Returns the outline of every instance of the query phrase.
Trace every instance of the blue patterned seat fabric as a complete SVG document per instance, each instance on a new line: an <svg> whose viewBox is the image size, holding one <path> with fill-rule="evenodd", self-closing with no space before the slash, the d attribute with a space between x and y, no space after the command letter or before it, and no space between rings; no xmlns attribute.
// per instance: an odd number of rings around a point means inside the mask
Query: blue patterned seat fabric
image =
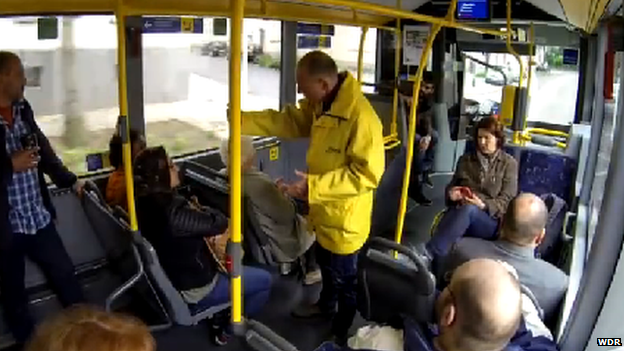
<svg viewBox="0 0 624 351"><path fill-rule="evenodd" d="M504 150L513 156L515 149L520 148L519 172L518 179L519 191L533 193L537 195L542 195L548 193L553 193L565 200L568 204L571 203L573 185L575 181L577 161L571 157L552 151L517 146L505 145ZM465 153L472 152L476 145L471 141L466 141Z"/></svg>

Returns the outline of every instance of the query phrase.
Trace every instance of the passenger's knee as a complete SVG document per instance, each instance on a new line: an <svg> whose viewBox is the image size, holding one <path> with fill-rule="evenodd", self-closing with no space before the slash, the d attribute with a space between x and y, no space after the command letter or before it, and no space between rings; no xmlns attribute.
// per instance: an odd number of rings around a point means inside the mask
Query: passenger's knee
<svg viewBox="0 0 624 351"><path fill-rule="evenodd" d="M254 292L258 292L272 289L273 279L270 273L264 269L252 267L245 267L244 277L243 278L249 288L248 290L253 290Z"/></svg>
<svg viewBox="0 0 624 351"><path fill-rule="evenodd" d="M482 211L478 206L471 204L466 204L461 207L461 210L468 214L472 216Z"/></svg>

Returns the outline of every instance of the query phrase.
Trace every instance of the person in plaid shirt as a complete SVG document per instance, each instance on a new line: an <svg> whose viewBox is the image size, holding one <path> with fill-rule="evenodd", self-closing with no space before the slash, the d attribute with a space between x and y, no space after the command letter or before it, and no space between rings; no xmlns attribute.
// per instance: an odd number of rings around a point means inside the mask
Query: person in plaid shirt
<svg viewBox="0 0 624 351"><path fill-rule="evenodd" d="M23 95L26 82L23 66L18 56L9 52L0 51L0 145L5 150L0 152L0 298L9 327L18 343L23 344L33 332L34 324L28 309L28 297L25 290L25 257L27 256L40 266L64 307L84 301L83 293L74 272L74 267L57 231L54 222L56 215L44 177L46 173L59 188L72 187L78 194L82 193L83 183L64 166L53 150L49 142L36 124L33 111Z"/></svg>

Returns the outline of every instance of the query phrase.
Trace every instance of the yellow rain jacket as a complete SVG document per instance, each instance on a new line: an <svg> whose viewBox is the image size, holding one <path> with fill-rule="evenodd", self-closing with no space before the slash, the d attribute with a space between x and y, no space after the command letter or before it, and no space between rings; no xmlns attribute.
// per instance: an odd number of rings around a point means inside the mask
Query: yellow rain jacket
<svg viewBox="0 0 624 351"><path fill-rule="evenodd" d="M282 111L268 110L257 112L244 112L242 116L242 133L247 135L274 136L285 138L297 138L310 137L310 144L307 154L309 198L309 212L308 221L316 234L318 243L324 248L335 254L352 254L362 247L369 235L374 191L379 183L385 168L385 155L382 125L380 120L373 108L363 94L359 82L349 73L347 73L328 112L322 112L322 104L313 104L306 99L300 100L300 109L289 105Z"/></svg>

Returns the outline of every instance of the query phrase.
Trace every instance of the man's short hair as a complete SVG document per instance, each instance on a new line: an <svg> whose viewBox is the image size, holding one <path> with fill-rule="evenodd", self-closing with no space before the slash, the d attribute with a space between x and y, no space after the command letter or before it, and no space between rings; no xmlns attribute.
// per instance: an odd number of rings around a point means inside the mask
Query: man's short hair
<svg viewBox="0 0 624 351"><path fill-rule="evenodd" d="M424 73L423 71L422 82L422 83L431 84L435 84L434 80L434 76L432 72L430 71L425 71Z"/></svg>
<svg viewBox="0 0 624 351"><path fill-rule="evenodd" d="M0 73L6 73L6 71L10 66L10 65L15 59L19 60L19 57L14 53L7 51L0 51Z"/></svg>
<svg viewBox="0 0 624 351"><path fill-rule="evenodd" d="M241 150L241 163L244 163L257 153L253 144L253 137L246 135L242 135L240 144ZM219 151L221 160L223 164L227 167L229 167L229 145L230 139L226 138L221 141L220 151Z"/></svg>
<svg viewBox="0 0 624 351"><path fill-rule="evenodd" d="M298 64L299 67L305 67L309 75L313 76L328 75L338 75L338 68L336 63L333 58L324 52L319 50L314 50L316 51L311 51L304 55L300 60Z"/></svg>
<svg viewBox="0 0 624 351"><path fill-rule="evenodd" d="M520 284L517 279L501 265L491 272L480 272L469 277L460 277L454 284L453 297L458 320L458 326L461 340L456 340L467 350L497 351L502 349L514 335L521 321L521 291ZM495 261L488 259L490 266ZM492 302L490 297L498 301ZM487 294L496 294L491 297Z"/></svg>
<svg viewBox="0 0 624 351"><path fill-rule="evenodd" d="M545 204L540 198L533 194L523 193L514 198L510 203L503 218L502 231L504 237L512 240L521 244L530 244L542 233L546 226L548 221L548 210Z"/></svg>

